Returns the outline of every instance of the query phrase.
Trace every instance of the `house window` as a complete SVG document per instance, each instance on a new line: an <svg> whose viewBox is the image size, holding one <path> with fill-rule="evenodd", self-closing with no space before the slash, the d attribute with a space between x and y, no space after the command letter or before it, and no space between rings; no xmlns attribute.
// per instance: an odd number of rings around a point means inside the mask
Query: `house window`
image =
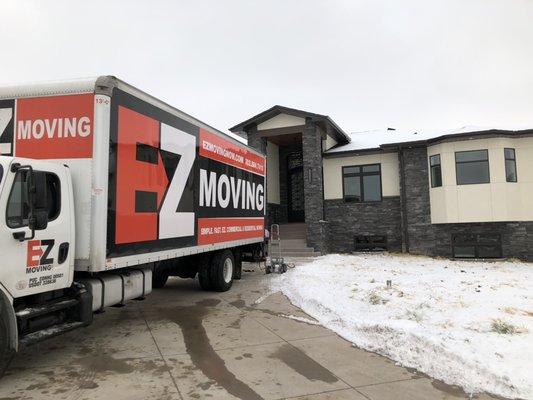
<svg viewBox="0 0 533 400"><path fill-rule="evenodd" d="M431 187L438 187L442 186L442 176L441 165L440 154L436 154L438 155L434 155L430 156L430 167L431 183Z"/></svg>
<svg viewBox="0 0 533 400"><path fill-rule="evenodd" d="M516 160L515 149L511 148L505 148L504 151L505 158L505 162L506 182L517 182Z"/></svg>
<svg viewBox="0 0 533 400"><path fill-rule="evenodd" d="M501 234L470 234L456 234L452 235L452 250L454 258L502 258L502 249Z"/></svg>
<svg viewBox="0 0 533 400"><path fill-rule="evenodd" d="M456 165L456 169L457 185L490 183L489 167L488 150L475 150L473 151L463 151L455 153Z"/></svg>
<svg viewBox="0 0 533 400"><path fill-rule="evenodd" d="M381 169L380 164L371 164L373 165L351 166L343 167L343 197L346 202L366 202L381 201L382 194L381 185Z"/></svg>

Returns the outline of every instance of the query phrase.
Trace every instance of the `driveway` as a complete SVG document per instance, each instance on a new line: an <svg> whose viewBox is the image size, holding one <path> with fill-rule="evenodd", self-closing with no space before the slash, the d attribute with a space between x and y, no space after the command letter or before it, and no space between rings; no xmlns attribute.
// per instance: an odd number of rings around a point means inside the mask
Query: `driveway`
<svg viewBox="0 0 533 400"><path fill-rule="evenodd" d="M195 280L170 279L166 287L155 291L143 301L132 301L122 308L110 308L103 314L95 315L95 322L91 326L30 347L15 358L8 373L0 383L0 399L92 399L132 400L137 399L243 399L248 400L293 398L314 400L335 399L385 400L390 399L460 399L469 398L462 391L398 366L388 359L356 348L332 332L313 323L308 316L293 306L279 293L270 295L257 305L256 300L267 293L268 279L256 265L246 264L243 279L235 283L231 291L224 293L202 292ZM478 399L492 399L486 395L480 395Z"/></svg>

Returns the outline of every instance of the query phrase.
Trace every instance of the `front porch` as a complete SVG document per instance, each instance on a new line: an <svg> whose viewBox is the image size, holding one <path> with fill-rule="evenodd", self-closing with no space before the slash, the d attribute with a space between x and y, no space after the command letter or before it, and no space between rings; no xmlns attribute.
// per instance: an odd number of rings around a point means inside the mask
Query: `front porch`
<svg viewBox="0 0 533 400"><path fill-rule="evenodd" d="M324 151L338 144L348 143L349 139L345 133L327 116L280 106L275 106L233 127L231 131L247 138L249 145L265 153L267 157L267 227L275 223L281 225L282 240L300 240L298 247L287 247L290 250L325 253L326 249L323 184L322 155ZM301 237L289 237L297 231ZM291 246L297 244L293 241Z"/></svg>

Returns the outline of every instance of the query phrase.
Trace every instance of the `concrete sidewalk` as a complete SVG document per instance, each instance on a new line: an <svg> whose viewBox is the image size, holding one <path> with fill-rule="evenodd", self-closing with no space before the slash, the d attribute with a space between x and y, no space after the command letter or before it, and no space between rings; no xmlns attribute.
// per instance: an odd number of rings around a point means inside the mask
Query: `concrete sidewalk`
<svg viewBox="0 0 533 400"><path fill-rule="evenodd" d="M134 301L122 308L112 308L96 317L93 325L32 347L17 356L6 376L0 383L0 399L110 399L114 400L151 399L280 399L293 398L314 400L335 399L409 400L424 399L468 399L462 391L398 366L386 358L358 349L323 327L291 319L286 316L309 318L279 293L271 295L255 306L254 301L266 293L269 278L256 267L246 264L242 280L235 283L231 291L224 293L202 292L195 280L171 279L164 289L157 290L144 301ZM480 395L478 399L492 399L486 395Z"/></svg>

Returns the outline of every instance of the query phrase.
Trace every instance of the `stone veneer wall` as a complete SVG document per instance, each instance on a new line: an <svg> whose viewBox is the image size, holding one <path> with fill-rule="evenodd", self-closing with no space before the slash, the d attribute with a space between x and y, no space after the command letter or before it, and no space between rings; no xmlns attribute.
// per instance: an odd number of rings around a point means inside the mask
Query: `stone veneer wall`
<svg viewBox="0 0 533 400"><path fill-rule="evenodd" d="M307 230L307 245L322 253L327 252L326 235L323 221L324 217L323 175L322 166L322 137L314 122L311 118L306 118L305 128L302 137L303 167L304 179L305 207L305 218Z"/></svg>
<svg viewBox="0 0 533 400"><path fill-rule="evenodd" d="M409 253L449 257L453 257L451 239L453 234L491 234L500 233L502 240L502 249L503 257L514 257L526 260L533 260L533 222L495 222L473 223L431 224L427 153L426 147L402 149L404 164L406 218L409 247Z"/></svg>
<svg viewBox="0 0 533 400"><path fill-rule="evenodd" d="M342 199L329 200L325 200L325 212L328 223L328 233L327 250L330 252L340 252L342 253L354 251L354 237L357 235L387 235L388 247L389 251L402 251L401 227L400 210L400 196L393 197L384 197L381 202L370 202L366 203L346 202Z"/></svg>

